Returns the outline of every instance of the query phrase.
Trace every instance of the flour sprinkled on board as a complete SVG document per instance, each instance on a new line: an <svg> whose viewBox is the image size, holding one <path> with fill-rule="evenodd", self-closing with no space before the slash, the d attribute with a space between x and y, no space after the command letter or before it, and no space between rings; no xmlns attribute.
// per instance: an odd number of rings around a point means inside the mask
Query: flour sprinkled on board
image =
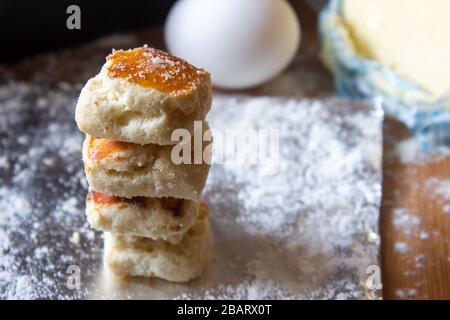
<svg viewBox="0 0 450 320"><path fill-rule="evenodd" d="M231 128L274 128L279 130L280 140L280 155L279 172L274 175L262 175L259 165L243 165L232 163L213 166L205 191L211 214L221 236L221 243L226 249L224 253L217 253L211 269L222 264L225 274L220 273L221 281L232 282L226 286L213 282L214 289L181 295L180 298L232 298L265 299L271 298L344 299L367 297L365 288L361 284L366 276L366 267L378 263L377 255L379 238L377 224L380 196L380 124L354 109L350 112L345 102L322 100L288 100L268 98L224 97L218 96L215 101L208 120L213 131ZM233 283L231 274L240 280ZM245 260L245 270L241 267Z"/></svg>
<svg viewBox="0 0 450 320"><path fill-rule="evenodd" d="M434 146L432 152L423 149L421 138L416 136L412 136L404 140L398 141L394 141L395 144L393 150L387 150L387 157L393 157L399 160L400 163L405 164L423 164L430 161L437 161L444 158L450 154L450 148L444 145ZM391 137L387 137L388 140Z"/></svg>
<svg viewBox="0 0 450 320"><path fill-rule="evenodd" d="M71 292L65 285L67 276L66 268L72 264L98 263L100 257L99 244L82 248L70 243L70 234L76 229L80 237L92 233L84 223L83 200L86 188L80 156L83 135L77 133L72 122L67 121L69 115L73 113L76 93L79 88L74 86L70 92L19 83L9 83L2 86L0 98L2 105L0 112L0 149L6 151L0 162L0 175L1 179L0 196L0 299L22 299L83 297L86 291ZM15 130L20 130L21 134L16 137Z"/></svg>
<svg viewBox="0 0 450 320"><path fill-rule="evenodd" d="M393 212L393 223L396 229L401 231L405 233L405 234L409 234L421 224L421 219L419 218L406 208L394 208L392 212Z"/></svg>
<svg viewBox="0 0 450 320"><path fill-rule="evenodd" d="M427 179L426 186L428 189L432 194L432 199L437 201L437 203L442 204L446 204L444 205L450 204L450 179L439 179L434 177Z"/></svg>

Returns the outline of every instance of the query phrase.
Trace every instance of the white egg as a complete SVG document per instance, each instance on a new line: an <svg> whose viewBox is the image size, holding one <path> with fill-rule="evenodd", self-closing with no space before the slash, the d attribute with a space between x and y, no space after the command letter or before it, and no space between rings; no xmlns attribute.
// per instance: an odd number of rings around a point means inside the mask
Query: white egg
<svg viewBox="0 0 450 320"><path fill-rule="evenodd" d="M211 73L213 84L223 88L246 88L258 85L272 78L281 72L291 61L295 55L300 42L300 24L292 7L284 0L180 0L173 7L170 12L165 25L165 36L166 44L170 52L185 59L196 66L205 68Z"/></svg>

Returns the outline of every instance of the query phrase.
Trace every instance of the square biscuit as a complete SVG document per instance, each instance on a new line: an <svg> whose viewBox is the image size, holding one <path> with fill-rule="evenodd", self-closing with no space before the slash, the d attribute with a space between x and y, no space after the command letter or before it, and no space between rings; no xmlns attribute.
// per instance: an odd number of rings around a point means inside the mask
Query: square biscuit
<svg viewBox="0 0 450 320"><path fill-rule="evenodd" d="M175 244L160 240L154 240L147 238L111 233L105 233L105 239L104 262L105 268L117 276L131 276L154 277L165 279L174 282L185 282L198 277L202 274L210 255L212 247L212 238L206 205L202 204L195 224L188 230L179 243Z"/></svg>
<svg viewBox="0 0 450 320"><path fill-rule="evenodd" d="M127 143L93 137L87 135L83 145L83 158L87 179L91 189L106 194L129 198L138 196L158 198L163 197L171 197L199 201L208 176L210 165L210 153L207 153L206 146L196 152L208 154L206 159L202 159L201 164L187 163L176 164L172 159L172 145L161 146L152 144L148 145L143 145ZM191 155L192 163L195 155Z"/></svg>
<svg viewBox="0 0 450 320"><path fill-rule="evenodd" d="M184 128L192 132L194 128L193 123L197 120L203 120L210 109L212 100L210 75L206 71L196 68L185 61L162 51L146 47L125 51L114 51L107 59L99 74L89 80L81 91L76 108L75 117L78 126L81 131L96 137L139 144L159 144L163 145L176 143L171 140L171 134L175 129Z"/></svg>
<svg viewBox="0 0 450 320"><path fill-rule="evenodd" d="M172 198L147 198L145 197L125 198L108 195L89 190L86 201L86 211L87 219L91 227L100 231L126 234L151 238L156 240L161 239L172 243L176 243L180 241L183 235L193 224L196 220L199 208L199 202Z"/></svg>

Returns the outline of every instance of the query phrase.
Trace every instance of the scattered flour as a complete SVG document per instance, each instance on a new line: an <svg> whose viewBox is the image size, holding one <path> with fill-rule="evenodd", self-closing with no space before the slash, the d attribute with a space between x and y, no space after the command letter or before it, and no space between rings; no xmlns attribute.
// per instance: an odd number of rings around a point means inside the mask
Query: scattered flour
<svg viewBox="0 0 450 320"><path fill-rule="evenodd" d="M412 288L410 289L397 289L395 293L396 296L401 299L411 298L417 296L417 289Z"/></svg>
<svg viewBox="0 0 450 320"><path fill-rule="evenodd" d="M444 205L450 204L445 202L450 202L450 179L441 179L434 177L427 179L426 186L428 189L432 194L431 198L436 201L440 204L446 204Z"/></svg>
<svg viewBox="0 0 450 320"><path fill-rule="evenodd" d="M424 266L425 255L421 254L414 256L415 267L418 269L422 269Z"/></svg>
<svg viewBox="0 0 450 320"><path fill-rule="evenodd" d="M75 86L68 92L36 85L17 82L10 82L0 86L0 154L4 154L0 158L0 299L23 299L84 297L85 291L72 292L65 287L66 277L65 269L72 264L87 265L87 263L95 265L100 263L100 245L85 225L83 198L86 192L80 153L83 136L77 131L72 119L75 103L75 98L80 87ZM70 236L76 228L80 235L89 234L92 243L85 248L70 246ZM34 119L34 126L25 126L30 116ZM90 271L86 276L88 280Z"/></svg>
<svg viewBox="0 0 450 320"><path fill-rule="evenodd" d="M395 145L395 153L398 157L402 163L411 163L423 161L425 156L420 149L420 143L414 138L410 138L401 141Z"/></svg>
<svg viewBox="0 0 450 320"><path fill-rule="evenodd" d="M261 175L258 165L242 165L231 163L213 166L205 190L205 197L209 204L214 223L218 226L220 241L234 255L217 257L217 263L226 265L221 281L227 281L232 273L237 276L240 284L246 283L245 290L240 286L217 287L215 292L207 292L211 297L242 297L255 299L286 298L346 299L366 296L365 290L360 284L366 276L366 268L372 264L378 264L378 237L368 236L378 233L377 223L381 191L379 183L380 171L380 128L378 123L363 113L364 107L357 108L361 112L347 113L349 106L326 100L289 100L266 98L226 97L215 97L214 105L208 117L212 130L224 130L230 128L274 128L279 130L280 142L279 172L273 176ZM205 293L198 292L187 295L192 298L203 298ZM244 274L240 267L241 261L247 261Z"/></svg>
<svg viewBox="0 0 450 320"><path fill-rule="evenodd" d="M411 234L411 233L415 228L421 224L421 220L415 215L407 209L405 208L394 208L393 211L393 223L396 229L401 231L406 234Z"/></svg>
<svg viewBox="0 0 450 320"><path fill-rule="evenodd" d="M421 142L419 138L413 136L400 142L396 142L394 151L388 156L394 156L398 158L401 163L423 163L429 160L433 155L434 160L445 157L450 154L450 148L447 146L435 146L432 152L424 151L421 146Z"/></svg>
<svg viewBox="0 0 450 320"><path fill-rule="evenodd" d="M395 241L394 246L395 251L401 254L404 254L409 252L410 251L410 247L407 243L403 242L396 242Z"/></svg>
<svg viewBox="0 0 450 320"><path fill-rule="evenodd" d="M424 230L420 231L419 236L421 240L425 240L429 238L429 233L426 231L422 231Z"/></svg>

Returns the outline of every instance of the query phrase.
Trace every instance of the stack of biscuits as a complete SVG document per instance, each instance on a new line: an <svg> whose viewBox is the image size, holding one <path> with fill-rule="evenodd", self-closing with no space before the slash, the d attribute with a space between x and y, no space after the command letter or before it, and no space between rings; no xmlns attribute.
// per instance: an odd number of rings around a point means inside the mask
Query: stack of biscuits
<svg viewBox="0 0 450 320"><path fill-rule="evenodd" d="M89 80L82 90L76 108L76 121L80 130L86 134L83 150L83 159L89 187L86 203L87 218L92 228L103 231L105 243L104 266L118 276L134 276L157 277L176 282L182 282L198 277L205 267L211 247L211 237L207 206L200 199L209 172L210 146L205 143L206 136L210 136L208 125L204 119L211 106L211 89L210 76L207 72L165 52L147 47L115 51L108 56L99 74Z"/></svg>

